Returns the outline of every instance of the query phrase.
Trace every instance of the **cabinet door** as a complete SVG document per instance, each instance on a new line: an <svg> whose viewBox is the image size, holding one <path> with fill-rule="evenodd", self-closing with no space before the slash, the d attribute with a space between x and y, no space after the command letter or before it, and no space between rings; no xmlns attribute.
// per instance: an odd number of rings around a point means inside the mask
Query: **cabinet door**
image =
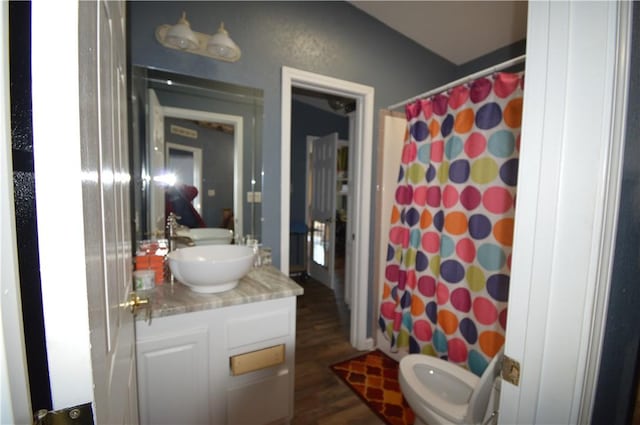
<svg viewBox="0 0 640 425"><path fill-rule="evenodd" d="M225 361L224 370L226 376L220 378L220 382L224 382L227 418L227 425L259 425L281 423L289 423L293 415L294 387L296 302L295 296L232 307L231 311L225 315L225 324L226 358L249 353L255 354L269 347L285 345L284 362L272 366L235 376L229 369L230 361Z"/></svg>
<svg viewBox="0 0 640 425"><path fill-rule="evenodd" d="M227 407L228 423L235 425L251 425L281 423L287 423L291 410L291 377L287 368L273 373L265 378L249 382L243 386L233 387L227 390Z"/></svg>
<svg viewBox="0 0 640 425"><path fill-rule="evenodd" d="M208 370L209 344L207 327L182 331L178 334L166 334L162 336L146 338L138 341L137 352L140 420L142 424L209 424L209 393Z"/></svg>

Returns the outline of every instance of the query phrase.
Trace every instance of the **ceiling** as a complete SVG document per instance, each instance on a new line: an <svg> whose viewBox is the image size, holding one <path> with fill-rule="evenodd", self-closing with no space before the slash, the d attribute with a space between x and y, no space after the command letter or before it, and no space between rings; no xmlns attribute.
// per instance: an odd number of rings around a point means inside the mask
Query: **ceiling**
<svg viewBox="0 0 640 425"><path fill-rule="evenodd" d="M352 5L435 53L455 64L460 65L526 38L527 1L485 1L481 0L471 1L446 0L442 1L361 1L349 1Z"/></svg>
<svg viewBox="0 0 640 425"><path fill-rule="evenodd" d="M461 65L526 38L527 6L526 0L514 1L500 0L502 1L418 0L408 1L390 0L366 1L352 0L351 4L360 10L440 56L457 65ZM344 115L345 111L330 107L326 99L330 96L323 93L294 89L294 98L324 110Z"/></svg>

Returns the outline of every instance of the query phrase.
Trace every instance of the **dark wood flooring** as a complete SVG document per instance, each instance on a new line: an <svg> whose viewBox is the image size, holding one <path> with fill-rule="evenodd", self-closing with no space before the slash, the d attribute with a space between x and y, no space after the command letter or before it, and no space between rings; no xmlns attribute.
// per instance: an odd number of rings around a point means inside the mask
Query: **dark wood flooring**
<svg viewBox="0 0 640 425"><path fill-rule="evenodd" d="M296 340L294 416L291 423L295 425L327 425L331 424L372 425L384 424L355 393L330 370L329 366L337 362L357 355L361 353L349 344L349 311L340 296L336 297L333 291L324 285L310 278L296 277L294 278L304 289L304 294L297 299L297 327Z"/></svg>

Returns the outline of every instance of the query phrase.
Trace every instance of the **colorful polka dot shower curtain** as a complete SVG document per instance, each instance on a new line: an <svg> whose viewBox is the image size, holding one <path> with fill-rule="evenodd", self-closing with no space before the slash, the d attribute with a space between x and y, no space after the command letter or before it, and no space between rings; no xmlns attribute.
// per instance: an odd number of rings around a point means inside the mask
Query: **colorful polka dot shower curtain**
<svg viewBox="0 0 640 425"><path fill-rule="evenodd" d="M390 341L392 350L406 349L411 353L435 355L467 368L477 375L482 373L504 342L509 287L524 81L524 74L497 73L406 106L407 128L392 214L379 322L380 329Z"/></svg>

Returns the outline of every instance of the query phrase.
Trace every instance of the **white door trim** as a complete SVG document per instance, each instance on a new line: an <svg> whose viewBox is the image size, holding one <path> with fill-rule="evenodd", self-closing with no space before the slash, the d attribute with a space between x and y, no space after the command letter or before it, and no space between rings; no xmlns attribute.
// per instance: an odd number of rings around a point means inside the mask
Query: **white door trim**
<svg viewBox="0 0 640 425"><path fill-rule="evenodd" d="M632 22L632 7L630 2L620 2L616 12L611 13L611 18L616 19L616 23L612 25L617 34L609 40L609 47L613 52L610 80L611 105L603 112L608 125L603 136L610 138L610 142L604 148L606 155L605 167L607 167L602 183L602 213L596 222L599 232L595 243L599 243L599 250L594 253L596 265L595 278L599 283L595 289L591 318L589 339L585 348L585 374L582 392L579 393L580 399L578 423L589 423L592 417L600 367L600 363L607 319L612 270L615 251L624 159L626 126L630 69L631 34Z"/></svg>
<svg viewBox="0 0 640 425"><path fill-rule="evenodd" d="M53 410L94 401L94 382L92 374L90 331L88 300L82 189L82 183L97 176L83 174L81 161L79 64L79 2L32 2L32 72L33 140L35 187L43 310ZM60 187L64 187L64 208L60 208ZM50 36L56 30L55 40Z"/></svg>
<svg viewBox="0 0 640 425"><path fill-rule="evenodd" d="M369 283L371 197L374 91L372 87L284 66L282 70L281 143L281 219L280 269L284 274L289 275L290 180L291 136L291 104L293 87L299 87L356 99L356 122L354 140L353 184L354 188L354 215L358 220L353 229L354 236L353 277L353 298L351 306L351 322L350 343L360 351L373 347L373 339L367 336L367 318Z"/></svg>
<svg viewBox="0 0 640 425"><path fill-rule="evenodd" d="M4 95L0 104L0 178L0 202L2 206L0 213L0 286L0 356L0 423L30 423L32 411L30 402L21 303L14 207L14 195L11 144L9 65L9 23L8 2L1 2L0 7L0 31L2 35L2 64L0 68L0 82Z"/></svg>
<svg viewBox="0 0 640 425"><path fill-rule="evenodd" d="M608 292L617 206L621 168L620 151L623 143L620 119L620 98L616 97L625 80L616 80L620 76L618 59L629 51L620 41L629 36L620 21L630 18L626 2L529 2L526 82L522 131L522 142L508 315L505 354L519 361L522 366L519 387L503 381L500 402L499 423L587 423L590 419L597 374L590 377L589 367L596 367L602 343L599 329L606 316L604 300Z"/></svg>

